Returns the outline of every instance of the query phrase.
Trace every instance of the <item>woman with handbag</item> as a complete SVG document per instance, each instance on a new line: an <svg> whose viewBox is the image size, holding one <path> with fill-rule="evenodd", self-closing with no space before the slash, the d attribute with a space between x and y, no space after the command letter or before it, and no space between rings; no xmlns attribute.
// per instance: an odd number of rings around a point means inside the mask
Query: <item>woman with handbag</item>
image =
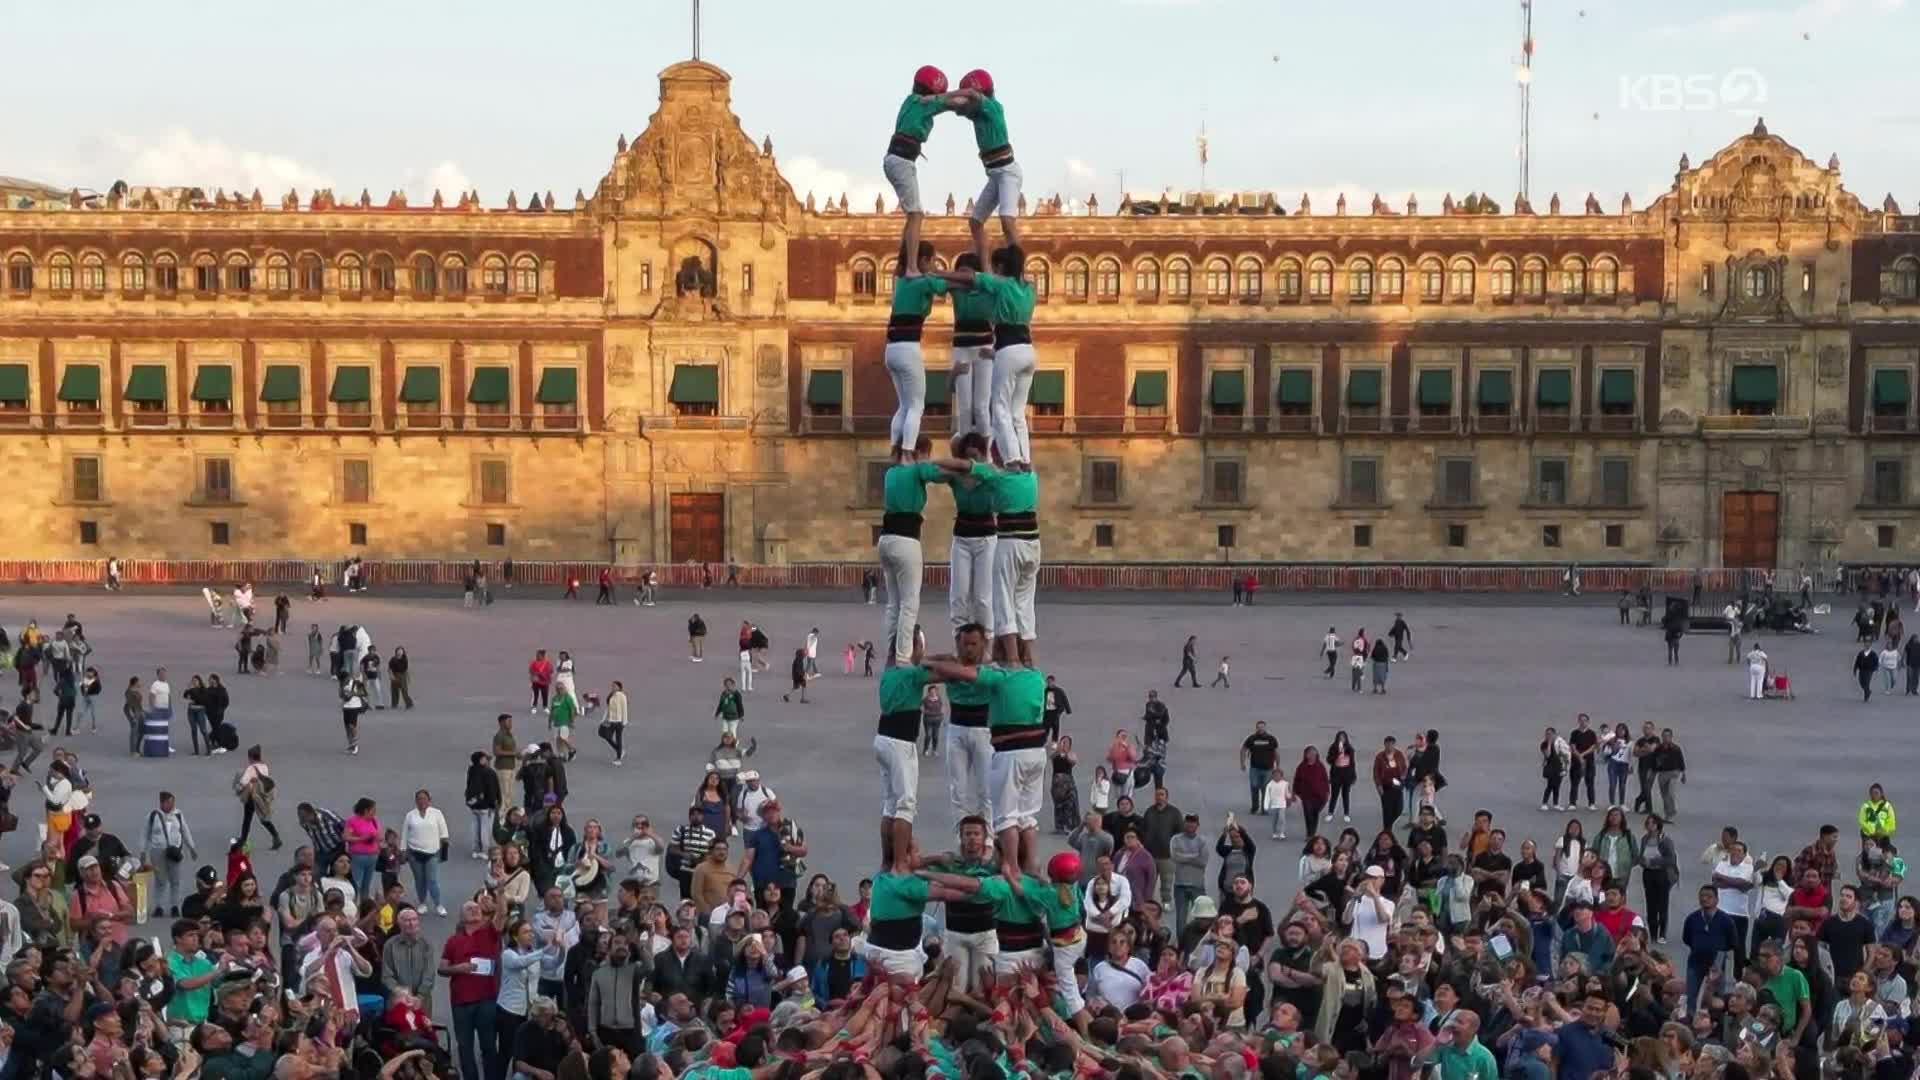
<svg viewBox="0 0 1920 1080"><path fill-rule="evenodd" d="M611 748L614 754L613 765L619 766L624 764L624 734L628 719L629 701L621 681L613 680L605 702L605 716L598 726L597 733Z"/></svg>
<svg viewBox="0 0 1920 1080"><path fill-rule="evenodd" d="M243 819L239 839L244 843L249 835L256 818L272 839L271 851L280 849L283 845L276 826L271 819L276 783L265 760L263 748L257 744L247 749L248 764L234 777L233 790L242 803Z"/></svg>
<svg viewBox="0 0 1920 1080"><path fill-rule="evenodd" d="M185 860L199 858L190 828L182 812L177 809L174 794L164 791L159 794L158 807L148 813L144 859L154 872L154 900L153 917L179 917L179 907L182 897L181 871Z"/></svg>

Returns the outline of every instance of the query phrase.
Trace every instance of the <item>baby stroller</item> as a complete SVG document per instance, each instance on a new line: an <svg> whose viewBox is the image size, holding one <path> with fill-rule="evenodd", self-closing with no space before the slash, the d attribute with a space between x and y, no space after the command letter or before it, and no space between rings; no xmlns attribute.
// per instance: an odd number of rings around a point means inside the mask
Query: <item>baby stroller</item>
<svg viewBox="0 0 1920 1080"><path fill-rule="evenodd" d="M1773 700L1791 700L1795 698L1791 678L1787 673L1774 669L1767 676L1762 686L1762 699Z"/></svg>

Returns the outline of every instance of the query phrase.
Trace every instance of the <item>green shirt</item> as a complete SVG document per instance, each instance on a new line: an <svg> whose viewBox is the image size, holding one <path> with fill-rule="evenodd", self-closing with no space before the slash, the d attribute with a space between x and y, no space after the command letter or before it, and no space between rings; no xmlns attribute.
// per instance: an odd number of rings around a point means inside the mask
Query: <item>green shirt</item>
<svg viewBox="0 0 1920 1080"><path fill-rule="evenodd" d="M994 729L1036 727L1042 725L1046 687L1045 673L1029 668L981 667L974 682L988 686L992 696L989 701L989 727Z"/></svg>
<svg viewBox="0 0 1920 1080"><path fill-rule="evenodd" d="M983 486L988 487L993 511L998 514L1032 514L1037 512L1038 490L1037 473L1032 471L1004 471L984 462L974 462L971 475L986 482Z"/></svg>
<svg viewBox="0 0 1920 1080"><path fill-rule="evenodd" d="M932 674L924 668L916 665L899 665L885 670L880 678L878 687L880 711L882 715L908 711L919 712L924 689L929 682L934 681Z"/></svg>
<svg viewBox="0 0 1920 1080"><path fill-rule="evenodd" d="M1016 279L982 271L975 273L971 287L992 298L992 321L998 326L1028 326L1036 303L1032 286L1023 279Z"/></svg>
<svg viewBox="0 0 1920 1080"><path fill-rule="evenodd" d="M947 293L949 287L944 279L924 274L916 277L899 277L894 282L891 310L892 315L924 318L931 312L934 298Z"/></svg>
<svg viewBox="0 0 1920 1080"><path fill-rule="evenodd" d="M930 136L936 117L947 108L942 96L909 94L903 102L897 114L895 129L897 133L908 135L922 142Z"/></svg>
<svg viewBox="0 0 1920 1080"><path fill-rule="evenodd" d="M744 717L744 704L742 696L736 689L722 692L718 703L717 710L720 717L725 720L734 721Z"/></svg>
<svg viewBox="0 0 1920 1080"><path fill-rule="evenodd" d="M1044 915L1050 932L1059 932L1080 925L1082 910L1078 891L1072 884L1056 885L1030 877L1022 877L1029 907L1039 914Z"/></svg>
<svg viewBox="0 0 1920 1080"><path fill-rule="evenodd" d="M947 684L947 693L950 706L986 706L991 704L992 692L988 687L977 682L955 681Z"/></svg>
<svg viewBox="0 0 1920 1080"><path fill-rule="evenodd" d="M1771 996L1781 1012L1780 1030L1784 1033L1792 1031L1797 1023L1799 1009L1810 1004L1810 987L1803 973L1791 967L1783 966L1780 973L1767 980L1763 987Z"/></svg>
<svg viewBox="0 0 1920 1080"><path fill-rule="evenodd" d="M978 149L983 152L1007 146L1010 140L1002 106L995 98L982 94L966 114L973 123Z"/></svg>
<svg viewBox="0 0 1920 1080"><path fill-rule="evenodd" d="M912 874L882 873L873 878L868 916L871 921L897 920L921 917L929 900L929 887L926 881Z"/></svg>
<svg viewBox="0 0 1920 1080"><path fill-rule="evenodd" d="M977 517L985 517L994 513L993 496L993 484L970 476L960 477L944 472L940 480L948 485L953 495L956 513Z"/></svg>
<svg viewBox="0 0 1920 1080"><path fill-rule="evenodd" d="M168 970L175 981L175 990L165 1010L169 1019L197 1024L205 1021L209 1013L213 988L212 981L192 990L179 989L178 985L181 981L206 975L215 969L216 963L203 952L197 952L191 957L184 957L176 952L167 955Z"/></svg>
<svg viewBox="0 0 1920 1080"><path fill-rule="evenodd" d="M574 708L572 698L565 694L559 694L554 696L547 719L550 726L557 728L564 727L571 727L574 719Z"/></svg>
<svg viewBox="0 0 1920 1080"><path fill-rule="evenodd" d="M956 323L968 321L991 322L994 316L994 299L990 294L974 289L954 289L950 294Z"/></svg>
<svg viewBox="0 0 1920 1080"><path fill-rule="evenodd" d="M1039 918L1026 899L1014 892L1004 877L997 874L981 880L978 896L992 905L995 922L1017 925L1028 925L1038 922ZM1023 890L1030 896L1036 887L1044 887L1037 879L1023 875Z"/></svg>
<svg viewBox="0 0 1920 1080"><path fill-rule="evenodd" d="M1437 1046L1432 1053L1433 1062L1438 1066L1439 1080L1499 1080L1500 1073L1494 1055L1475 1038L1463 1049L1451 1044Z"/></svg>
<svg viewBox="0 0 1920 1080"><path fill-rule="evenodd" d="M927 503L926 484L941 479L941 469L929 462L892 465L885 473L883 482L884 502L883 507L885 513L902 513L923 514Z"/></svg>

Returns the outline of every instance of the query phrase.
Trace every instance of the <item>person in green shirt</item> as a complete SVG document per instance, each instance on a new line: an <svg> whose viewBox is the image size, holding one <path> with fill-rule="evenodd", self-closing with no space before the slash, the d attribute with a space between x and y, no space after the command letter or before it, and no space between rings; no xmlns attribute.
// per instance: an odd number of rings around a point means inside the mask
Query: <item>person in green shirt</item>
<svg viewBox="0 0 1920 1080"><path fill-rule="evenodd" d="M1033 668L967 665L951 658L934 657L925 662L943 680L985 687L990 693L988 718L993 748L988 784L994 815L993 822L1003 874L1010 881L1031 870L1037 858L1037 826L1043 802L1043 784L1047 768L1044 719L1045 673Z"/></svg>
<svg viewBox="0 0 1920 1080"><path fill-rule="evenodd" d="M1049 886L1030 874L979 876L954 874L922 869L919 875L954 894L986 903L991 907L996 941L992 961L996 984L1003 988L1018 980L1026 971L1040 968L1044 962L1047 933L1045 913L1032 905L1028 898L1046 890Z"/></svg>
<svg viewBox="0 0 1920 1080"><path fill-rule="evenodd" d="M723 689L718 701L714 715L721 721L723 735L732 735L737 738L738 725L745 713L744 700L732 678L724 678Z"/></svg>
<svg viewBox="0 0 1920 1080"><path fill-rule="evenodd" d="M992 387L993 335L993 298L979 290L950 292L954 321L950 362L953 426L956 437L975 432L990 436L989 411ZM968 251L955 259L956 268L978 271L985 269L985 260L977 251Z"/></svg>
<svg viewBox="0 0 1920 1080"><path fill-rule="evenodd" d="M557 756L564 760L571 760L575 752L572 731L575 715L575 699L570 693L555 694L547 716L549 725L554 734L554 743Z"/></svg>
<svg viewBox="0 0 1920 1080"><path fill-rule="evenodd" d="M991 693L983 684L951 681L947 686L949 713L947 723L947 776L955 821L963 822L968 816L978 817L990 826L993 816L989 785L993 747L989 725ZM976 666L987 662L989 634L986 625L968 622L956 631L956 657L963 665Z"/></svg>
<svg viewBox="0 0 1920 1080"><path fill-rule="evenodd" d="M956 890L915 872L922 861L910 839L895 848L883 871L872 879L869 897L866 955L871 968L916 986L925 971L926 955L922 949L925 909L929 903L969 898L974 890Z"/></svg>
<svg viewBox="0 0 1920 1080"><path fill-rule="evenodd" d="M885 668L878 682L879 714L878 729L873 745L880 770L882 797L880 828L882 865L893 864L895 852L908 851L913 845L913 822L916 812L919 775L918 747L921 719L921 700L926 686L936 680L930 671L920 665L922 653L916 641L907 663Z"/></svg>
<svg viewBox="0 0 1920 1080"><path fill-rule="evenodd" d="M1780 1010L1781 1019L1780 1030L1783 1039L1797 1046L1810 1021L1813 1007L1809 984L1803 972L1785 965L1778 943L1768 940L1757 949L1758 963L1766 977L1763 987Z"/></svg>
<svg viewBox="0 0 1920 1080"><path fill-rule="evenodd" d="M917 250L924 213L917 176L917 161L939 113L955 109L960 103L958 96L948 97L948 79L938 67L926 65L916 71L910 93L902 103L896 115L895 128L883 161L883 173L895 192L899 207L907 218L900 248L903 254ZM916 276L909 270L904 276Z"/></svg>
<svg viewBox="0 0 1920 1080"><path fill-rule="evenodd" d="M982 292L992 299L994 346L992 392L989 413L994 449L1011 470L1031 468L1031 447L1026 408L1036 364L1030 325L1035 302L1033 287L1023 279L1025 257L1020 245L1011 244L993 251L987 262L993 272L985 273L962 266L933 273L955 287Z"/></svg>
<svg viewBox="0 0 1920 1080"><path fill-rule="evenodd" d="M223 973L223 969L202 950L200 925L197 920L182 919L175 922L170 930L175 950L166 957L168 969L174 980L174 993L166 1007L168 1022L194 1025L205 1021L211 1007L212 985Z"/></svg>
<svg viewBox="0 0 1920 1080"><path fill-rule="evenodd" d="M1428 1058L1437 1068L1439 1080L1499 1080L1500 1070L1493 1053L1476 1038L1481 1021L1474 1011L1462 1009L1443 1028L1428 1052Z"/></svg>
<svg viewBox="0 0 1920 1080"><path fill-rule="evenodd" d="M1037 475L1029 469L999 469L983 461L969 461L965 476L986 486L988 502L993 509L996 535L992 578L994 654L997 661L1032 666L1037 638L1036 592L1038 571L1042 556L1037 517L1038 487Z"/></svg>
<svg viewBox="0 0 1920 1080"><path fill-rule="evenodd" d="M888 467L883 477L883 517L876 551L887 593L886 633L889 638L888 666L906 663L915 641L924 563L920 534L927 502L927 484L940 481L945 473L966 471L970 464L955 459L925 460L932 446L926 436L919 436L910 450L914 459Z"/></svg>
<svg viewBox="0 0 1920 1080"><path fill-rule="evenodd" d="M926 375L921 343L924 322L931 310L935 298L947 294L948 286L944 279L924 274L909 274L904 263L900 265L903 276L894 283L883 363L896 391L896 406L890 425L892 460L897 464L912 461L925 408ZM932 266L935 251L932 243L919 242L914 267L923 272Z"/></svg>
<svg viewBox="0 0 1920 1080"><path fill-rule="evenodd" d="M998 211L1006 242L1011 245L1019 244L1017 218L1023 174L1014 159L1003 109L996 96L992 76L984 69L975 69L962 77L953 108L972 121L979 155L987 176L986 184L975 203L970 223L977 247L985 245L985 222Z"/></svg>
<svg viewBox="0 0 1920 1080"><path fill-rule="evenodd" d="M994 569L996 534L992 484L968 473L943 472L941 480L948 485L954 499L955 515L950 551L949 613L955 632L970 623L989 626L993 623ZM969 432L954 440L956 457L969 462L985 462L987 455L987 439L983 433Z"/></svg>

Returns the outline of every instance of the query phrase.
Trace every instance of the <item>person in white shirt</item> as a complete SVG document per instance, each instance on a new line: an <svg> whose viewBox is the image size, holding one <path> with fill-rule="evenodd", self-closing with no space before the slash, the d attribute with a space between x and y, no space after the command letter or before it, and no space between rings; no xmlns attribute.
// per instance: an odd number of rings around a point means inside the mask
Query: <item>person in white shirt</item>
<svg viewBox="0 0 1920 1080"><path fill-rule="evenodd" d="M1290 781L1285 777L1283 770L1276 769L1265 786L1262 798L1262 804L1271 818L1273 831L1270 838L1282 840L1286 839L1285 824L1285 815L1293 800Z"/></svg>
<svg viewBox="0 0 1920 1080"><path fill-rule="evenodd" d="M603 739L614 752L613 765L620 766L624 764L624 737L629 718L629 699L620 680L613 680L605 704L605 712L601 734Z"/></svg>
<svg viewBox="0 0 1920 1080"><path fill-rule="evenodd" d="M1151 972L1142 960L1132 955L1130 937L1119 935L1109 939L1107 959L1095 964L1089 975L1089 997L1101 1000L1124 1012L1143 996Z"/></svg>
<svg viewBox="0 0 1920 1080"><path fill-rule="evenodd" d="M743 831L754 831L764 826L760 818L760 808L768 802L776 798L774 790L762 783L760 774L757 770L749 769L740 773L739 779L743 784L735 798L735 820Z"/></svg>
<svg viewBox="0 0 1920 1080"><path fill-rule="evenodd" d="M633 819L632 832L625 847L631 876L645 886L659 883L665 844L653 829L646 815L638 815Z"/></svg>
<svg viewBox="0 0 1920 1080"><path fill-rule="evenodd" d="M1885 691L1891 693L1896 688L1896 673L1901 663L1901 653L1897 645L1890 644L1879 651L1879 665L1885 681Z"/></svg>
<svg viewBox="0 0 1920 1080"><path fill-rule="evenodd" d="M166 668L157 668L155 677L147 686L148 707L152 712L164 715L170 719L171 713L171 686L166 680Z"/></svg>
<svg viewBox="0 0 1920 1080"><path fill-rule="evenodd" d="M1387 931L1393 920L1395 904L1380 895L1386 873L1380 866L1368 866L1359 889L1349 901L1348 915L1353 929L1352 936L1366 944L1369 960L1375 960L1387 955Z"/></svg>
<svg viewBox="0 0 1920 1080"><path fill-rule="evenodd" d="M1750 894L1757 884L1755 868L1744 842L1734 839L1727 843L1723 856L1712 868L1712 882L1718 891L1718 907L1732 919L1735 926L1734 972L1743 972L1747 964L1747 943L1750 924Z"/></svg>
<svg viewBox="0 0 1920 1080"><path fill-rule="evenodd" d="M1757 642L1746 654L1748 670L1748 696L1750 700L1761 700L1764 696L1764 690L1769 663L1769 657Z"/></svg>
<svg viewBox="0 0 1920 1080"><path fill-rule="evenodd" d="M1331 679L1335 676L1337 659L1341 643L1341 637L1331 626L1323 639L1321 649L1326 662L1325 678Z"/></svg>
<svg viewBox="0 0 1920 1080"><path fill-rule="evenodd" d="M806 656L805 673L809 679L818 677L819 673L817 662L819 635L818 627L814 627L809 632L805 640L805 648Z"/></svg>
<svg viewBox="0 0 1920 1080"><path fill-rule="evenodd" d="M438 866L447 856L450 832L442 812L432 804L430 793L425 788L416 792L414 808L407 813L402 826L402 842L412 872L417 901L424 910L430 898L436 915L446 916L438 876Z"/></svg>
<svg viewBox="0 0 1920 1080"><path fill-rule="evenodd" d="M163 791L159 794L158 807L149 811L144 848L145 861L153 868L154 917L178 917L182 891L181 870L189 859L197 861L199 856L190 828L183 814L177 809L175 797L171 792Z"/></svg>

